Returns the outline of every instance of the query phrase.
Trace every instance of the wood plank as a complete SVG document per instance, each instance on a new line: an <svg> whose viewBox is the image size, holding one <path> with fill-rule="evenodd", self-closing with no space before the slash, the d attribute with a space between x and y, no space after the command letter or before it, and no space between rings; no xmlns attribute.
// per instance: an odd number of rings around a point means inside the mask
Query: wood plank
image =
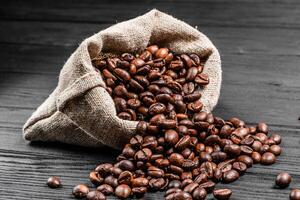
<svg viewBox="0 0 300 200"><path fill-rule="evenodd" d="M297 42L300 34L300 29L272 28L242 27L230 27L210 26L202 25L199 21L198 25L198 29L207 35L215 44L222 54L270 54L283 56L284 55L300 55L300 44ZM0 31L0 44L4 43L3 51L4 56L10 56L15 46L13 45L7 47L7 44L30 44L34 45L33 49L37 48L36 45L45 45L45 52L47 47L51 50L55 50L57 46L64 46L67 50L71 49L75 50L77 46L83 39L92 35L97 32L110 26L110 24L85 24L81 23L45 22L12 21L0 21L0 25L2 28ZM27 52L19 52L20 57L21 55ZM61 55L63 52L58 50Z"/></svg>
<svg viewBox="0 0 300 200"><path fill-rule="evenodd" d="M1 138L0 143L0 199L4 199L11 198L16 200L21 199L25 200L30 199L73 199L71 193L72 187L79 183L84 183L91 185L88 180L88 173L98 164L104 162L111 162L118 152L114 151L107 152L107 149L89 149L55 143L37 143L27 144L20 136L20 128L13 129L0 127ZM283 141L282 145L283 151L282 155L278 157L278 161L276 164L269 166L256 165L248 170L246 174L237 181L228 185L220 184L216 186L219 188L229 188L233 190L233 199L251 199L255 198L272 200L277 199L284 199L288 196L289 190L278 190L273 187L274 178L278 172L285 171L291 174L296 181L300 178L298 167L300 163L299 155L297 149L300 142L300 138L298 137L299 129L288 128L288 129L274 126L270 126L272 131L280 133L283 137ZM60 176L63 182L63 187L56 190L49 189L45 184L46 179L52 175ZM161 199L164 193L150 193L146 195L146 199ZM298 182L293 182L292 187L297 186ZM14 192L11 191L14 187Z"/></svg>
<svg viewBox="0 0 300 200"><path fill-rule="evenodd" d="M201 24L206 25L232 26L273 27L300 27L300 18L299 1L295 0L284 1L274 0L261 1L257 0L252 1L248 0L247 1L239 0L231 1L221 0L209 1L205 0L197 1L192 0L186 1L175 0L161 1L119 1L112 3L109 1L102 1L90 0L86 1L74 0L67 0L58 2L54 2L50 0L42 1L33 1L12 0L10 1L2 1L0 4L0 19L9 19L43 21L68 21L81 22L104 23L114 23L125 19L129 19L149 11L153 7L174 15L178 18L184 20L193 25Z"/></svg>

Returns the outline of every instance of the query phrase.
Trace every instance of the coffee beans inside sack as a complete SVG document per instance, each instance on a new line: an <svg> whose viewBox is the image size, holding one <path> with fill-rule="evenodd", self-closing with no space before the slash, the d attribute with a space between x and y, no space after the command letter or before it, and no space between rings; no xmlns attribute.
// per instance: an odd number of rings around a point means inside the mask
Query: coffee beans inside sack
<svg viewBox="0 0 300 200"><path fill-rule="evenodd" d="M210 54L202 55L192 54L178 54L170 49L151 44L141 54L124 53L116 57L103 58L97 57L92 60L94 66L102 77L106 85L106 90L113 99L118 117L125 120L139 121L137 128L137 132L124 147L121 154L117 158L115 163L103 163L96 167L90 174L90 181L96 186L93 190L81 185L75 187L73 193L76 198L99 199L105 199L107 195L114 195L120 199L143 197L146 192L165 191L164 197L168 200L183 199L205 199L210 192L217 199L229 199L232 193L230 189L215 189L215 185L219 182L230 183L235 181L247 171L254 164L260 163L266 165L276 163L276 158L281 152L280 143L282 138L277 134L270 134L267 124L261 122L255 126L248 126L241 120L235 117L226 121L212 114L203 111L200 90L210 84L210 77L203 72L205 64Z"/></svg>

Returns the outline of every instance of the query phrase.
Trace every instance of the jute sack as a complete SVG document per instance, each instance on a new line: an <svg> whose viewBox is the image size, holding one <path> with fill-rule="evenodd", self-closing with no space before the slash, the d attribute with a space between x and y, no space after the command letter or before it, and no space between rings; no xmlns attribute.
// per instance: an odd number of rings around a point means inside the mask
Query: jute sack
<svg viewBox="0 0 300 200"><path fill-rule="evenodd" d="M58 85L52 93L32 115L25 124L23 128L23 135L26 140L33 141L57 141L65 143L94 147L106 145L116 148L121 148L135 132L136 126L138 122L122 120L116 116L116 112L113 101L109 94L105 91L105 84L99 74L92 65L91 59L95 58L98 55L107 52L116 54L124 52L138 53L145 49L148 44L157 44L162 47L167 47L177 53L195 53L200 55L204 53L211 52L204 68L204 73L208 74L211 82L201 91L202 95L201 100L203 102L205 111L212 111L217 103L219 97L221 82L221 63L218 51L209 39L202 33L187 24L164 13L157 10L153 10L143 15L138 17L112 26L84 40L73 54L72 54L64 65L60 73Z"/></svg>

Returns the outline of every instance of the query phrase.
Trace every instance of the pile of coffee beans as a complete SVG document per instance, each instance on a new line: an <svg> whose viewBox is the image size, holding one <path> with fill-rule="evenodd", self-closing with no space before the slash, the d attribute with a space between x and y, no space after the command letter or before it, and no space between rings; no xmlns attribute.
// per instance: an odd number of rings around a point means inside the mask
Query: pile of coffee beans
<svg viewBox="0 0 300 200"><path fill-rule="evenodd" d="M152 45L139 55L133 55L129 53L125 53L118 57L103 59L97 58L93 60L93 64L101 73L102 77L106 84L106 90L114 100L118 117L127 120L138 120L137 134L126 144L117 159L116 163L105 163L98 166L90 174L90 180L97 188L92 191L84 185L79 185L74 188L73 193L76 198L99 199L105 199L105 195L114 195L122 199L135 197L140 198L147 192L166 191L165 196L166 200L181 199L205 199L208 193L212 193L216 199L225 200L230 198L232 191L228 189L215 189L215 185L219 182L230 183L236 180L242 175L254 164L258 163L269 165L276 162L276 157L282 152L280 147L281 137L277 134L270 135L267 124L261 122L256 126L247 126L244 121L237 118L232 118L227 121L210 113L203 112L200 92L202 88L209 84L209 78L203 71L204 65L210 53L201 56L194 54L176 54L165 48L160 48L156 45Z"/></svg>

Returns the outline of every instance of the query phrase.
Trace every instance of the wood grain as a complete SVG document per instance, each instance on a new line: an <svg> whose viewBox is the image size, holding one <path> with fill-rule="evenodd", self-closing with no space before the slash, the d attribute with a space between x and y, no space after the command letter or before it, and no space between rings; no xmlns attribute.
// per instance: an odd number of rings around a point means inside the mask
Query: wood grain
<svg viewBox="0 0 300 200"><path fill-rule="evenodd" d="M57 1L12 0L0 2L0 119L0 199L28 200L33 199L72 199L71 190L74 185L80 183L88 183L88 172L101 162L112 162L119 152L108 148L91 149L56 143L27 143L22 138L22 125L31 114L44 100L56 86L60 69L69 56L83 39L117 22L132 18L154 8L170 13L194 26L206 34L218 48L222 56L223 82L219 103L214 113L226 119L237 115L247 122L254 124L259 121L265 121L270 124L271 131L282 134L284 150L277 163L271 166L256 165L235 183L226 185L218 185L219 188L231 188L234 192L232 199L258 199L275 200L288 199L289 189L280 190L273 188L274 178L279 171L288 171L293 177L292 187L300 187L300 122L297 120L300 114L300 39L300 2L296 0L281 1L277 0L236 0L232 1L222 0L195 0L117 1L102 1L90 0L86 1L72 0ZM44 183L50 175L57 175L62 178L63 187L57 190L51 190ZM150 193L143 199L163 199L163 193ZM211 194L208 199L212 199Z"/></svg>

